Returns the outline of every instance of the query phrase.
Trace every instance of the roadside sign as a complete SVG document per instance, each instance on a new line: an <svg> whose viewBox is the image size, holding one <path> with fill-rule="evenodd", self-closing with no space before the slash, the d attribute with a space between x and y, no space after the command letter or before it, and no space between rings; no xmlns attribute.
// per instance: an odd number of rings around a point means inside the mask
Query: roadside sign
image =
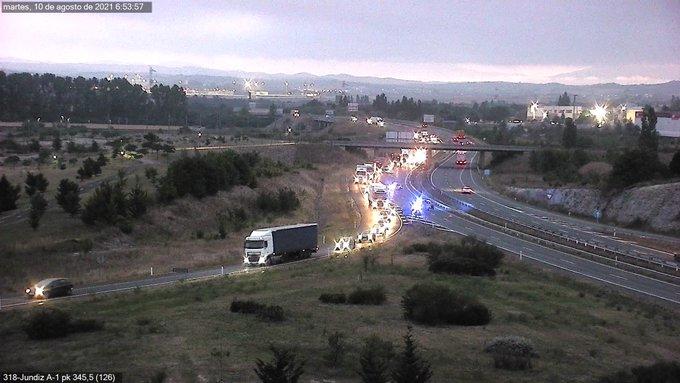
<svg viewBox="0 0 680 383"><path fill-rule="evenodd" d="M491 174L491 170L489 169L484 169L484 172L483 173L485 177L489 177Z"/></svg>
<svg viewBox="0 0 680 383"><path fill-rule="evenodd" d="M602 216L602 212L598 209L597 208L594 212L594 216L598 222L599 224L599 221Z"/></svg>
<svg viewBox="0 0 680 383"><path fill-rule="evenodd" d="M348 103L348 112L358 112L359 108L358 107L358 103Z"/></svg>
<svg viewBox="0 0 680 383"><path fill-rule="evenodd" d="M423 122L428 123L434 123L434 115L428 114L424 114L423 117Z"/></svg>

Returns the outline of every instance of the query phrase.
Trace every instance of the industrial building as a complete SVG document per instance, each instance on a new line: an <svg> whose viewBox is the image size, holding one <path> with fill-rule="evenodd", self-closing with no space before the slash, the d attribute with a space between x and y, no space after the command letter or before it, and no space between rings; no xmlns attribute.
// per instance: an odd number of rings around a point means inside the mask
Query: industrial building
<svg viewBox="0 0 680 383"><path fill-rule="evenodd" d="M559 117L572 118L576 120L583 110L583 106L568 106L546 105L538 105L538 103L532 103L527 108L527 120L542 120L546 118L550 119L556 116Z"/></svg>

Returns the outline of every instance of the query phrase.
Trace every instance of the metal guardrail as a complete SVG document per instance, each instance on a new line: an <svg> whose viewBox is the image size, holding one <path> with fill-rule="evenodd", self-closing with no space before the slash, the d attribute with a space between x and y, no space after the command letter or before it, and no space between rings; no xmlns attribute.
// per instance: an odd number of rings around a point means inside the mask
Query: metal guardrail
<svg viewBox="0 0 680 383"><path fill-rule="evenodd" d="M663 275L665 279L677 283L680 279L680 271L678 265L672 266L668 264L651 259L624 253L602 246L582 241L541 228L537 225L530 225L505 218L483 211L462 200L447 195L429 182L423 183L421 178L421 187L441 200L455 203L460 208L451 210L455 214L465 217L472 217L477 219L486 226L490 224L497 226L507 232L514 232L523 234L530 239L538 239L539 244L546 245L554 244L571 254L583 257L587 254L591 255L585 258L593 260L597 257L603 258L610 264L620 268L638 268L652 273L656 276ZM426 173L426 179L430 181L431 170Z"/></svg>

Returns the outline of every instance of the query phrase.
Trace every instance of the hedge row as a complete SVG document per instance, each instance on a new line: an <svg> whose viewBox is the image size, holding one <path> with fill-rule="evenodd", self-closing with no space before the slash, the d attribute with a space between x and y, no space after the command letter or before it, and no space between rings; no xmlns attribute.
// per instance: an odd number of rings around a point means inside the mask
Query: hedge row
<svg viewBox="0 0 680 383"><path fill-rule="evenodd" d="M341 304L370 305L382 305L386 300L386 294L383 286L375 286L368 288L363 288L359 287L354 290L348 295L341 293L325 293L320 295L319 299L322 303L337 304Z"/></svg>
<svg viewBox="0 0 680 383"><path fill-rule="evenodd" d="M269 321L278 322L285 320L285 315L282 307L277 305L267 305L249 300L244 301L238 300L233 300L230 306L230 311L245 314L255 314L261 319Z"/></svg>

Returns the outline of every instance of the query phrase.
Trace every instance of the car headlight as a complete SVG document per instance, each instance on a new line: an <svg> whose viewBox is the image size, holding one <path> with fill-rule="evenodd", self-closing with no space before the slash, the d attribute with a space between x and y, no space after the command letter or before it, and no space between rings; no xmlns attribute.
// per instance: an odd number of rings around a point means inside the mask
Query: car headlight
<svg viewBox="0 0 680 383"><path fill-rule="evenodd" d="M36 298L38 296L43 296L43 294L44 288L38 287L36 287L35 290L35 294Z"/></svg>
<svg viewBox="0 0 680 383"><path fill-rule="evenodd" d="M30 294L31 293L31 289L29 288L28 287L25 291L26 294Z"/></svg>

